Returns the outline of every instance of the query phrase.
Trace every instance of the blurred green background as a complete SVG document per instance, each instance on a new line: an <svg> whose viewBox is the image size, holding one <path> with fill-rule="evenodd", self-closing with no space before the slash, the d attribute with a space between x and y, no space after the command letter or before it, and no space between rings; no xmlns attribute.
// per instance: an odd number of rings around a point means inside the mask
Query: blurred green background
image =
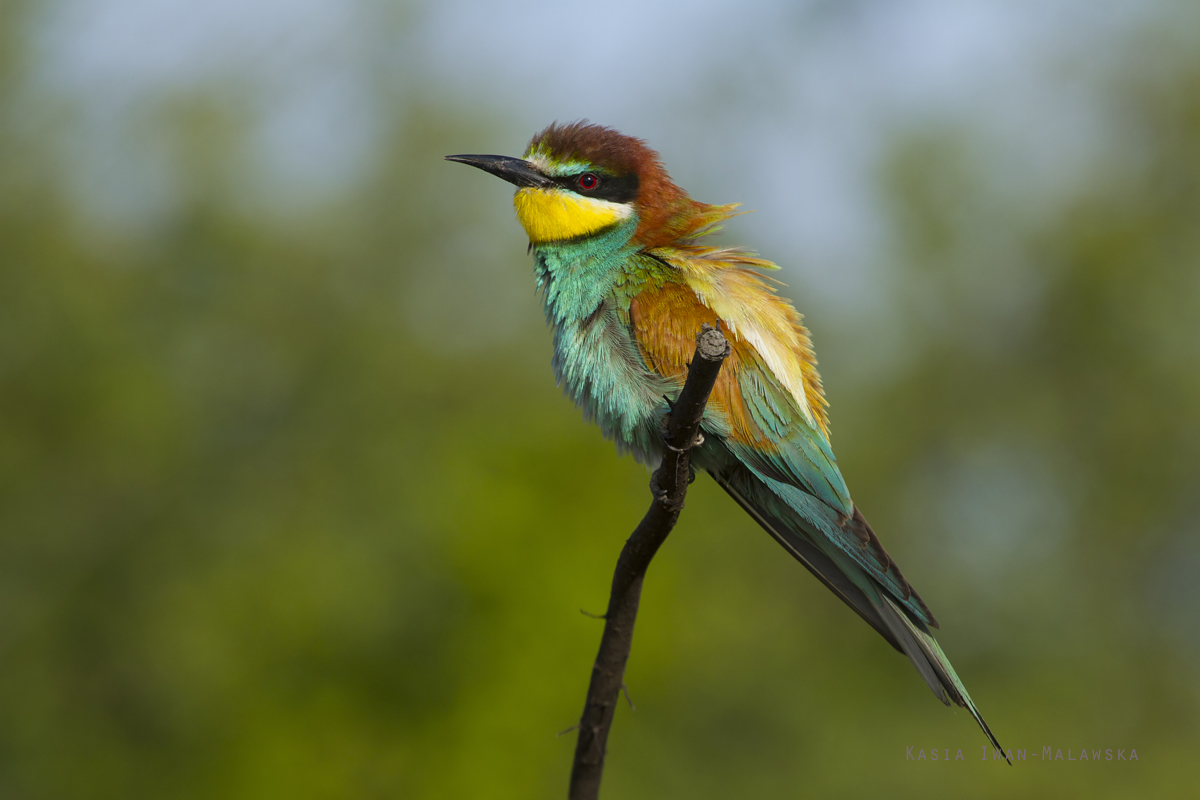
<svg viewBox="0 0 1200 800"><path fill-rule="evenodd" d="M1200 774L1200 19L1195 3L799 3L697 4L690 8L373 0L189 4L148 0L11 1L0 7L0 798L562 798L579 714L601 627L578 610L602 611L618 550L648 504L647 471L614 451L552 385L548 342L506 185L440 159L455 152L514 153L549 120L588 117L651 140L681 184L701 199L756 208L722 236L777 261L814 334L833 411L833 442L857 501L944 626L941 641L1003 744L1028 755L1012 769L981 760L983 738L968 715L938 705L910 666L769 540L706 478L695 483L681 522L649 573L627 681L637 711L618 710L605 777L606 797L1192 797ZM1042 761L1044 748L1135 748L1138 761ZM964 761L905 761L907 747L964 752Z"/></svg>

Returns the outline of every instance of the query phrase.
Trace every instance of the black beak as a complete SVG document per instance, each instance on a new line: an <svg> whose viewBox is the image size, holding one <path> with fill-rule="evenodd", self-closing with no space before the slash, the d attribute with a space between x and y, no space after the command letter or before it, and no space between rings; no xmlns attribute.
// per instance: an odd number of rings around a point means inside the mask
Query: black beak
<svg viewBox="0 0 1200 800"><path fill-rule="evenodd" d="M524 160L505 156L491 155L451 155L444 158L447 160L462 163L477 167L519 187L550 188L557 187L555 183Z"/></svg>

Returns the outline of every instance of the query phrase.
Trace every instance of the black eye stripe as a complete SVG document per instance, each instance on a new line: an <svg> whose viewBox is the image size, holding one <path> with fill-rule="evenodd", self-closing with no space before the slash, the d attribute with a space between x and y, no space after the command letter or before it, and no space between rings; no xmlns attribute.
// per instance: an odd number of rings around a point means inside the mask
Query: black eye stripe
<svg viewBox="0 0 1200 800"><path fill-rule="evenodd" d="M619 176L614 176L588 170L571 175L554 178L555 183L563 188L583 196L619 203L631 203L637 198L639 183L637 175L633 173ZM579 181L581 176L589 173L595 175L599 182L595 189L588 190L581 187Z"/></svg>

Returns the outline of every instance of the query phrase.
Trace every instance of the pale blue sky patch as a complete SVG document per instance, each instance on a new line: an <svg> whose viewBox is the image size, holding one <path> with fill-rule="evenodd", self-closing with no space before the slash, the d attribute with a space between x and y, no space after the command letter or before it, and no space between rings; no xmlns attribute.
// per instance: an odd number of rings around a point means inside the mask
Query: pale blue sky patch
<svg viewBox="0 0 1200 800"><path fill-rule="evenodd" d="M892 244L877 181L880 161L898 134L942 120L979 133L998 190L1026 196L1039 214L1097 157L1109 127L1091 89L1131 36L1183 8L1169 1L1096 4L1080 0L1014 3L995 0L966 4L940 0L840 2L753 0L734 8L709 0L688 5L617 0L604 5L540 0L392 3L375 0L211 0L61 0L48 6L39 28L41 66L35 79L79 99L85 109L84 158L112 162L108 170L80 169L76 180L108 182L113 174L129 175L125 214L153 213L165 182L122 145L130 115L143 103L214 81L244 87L258 127L245 160L249 185L268 206L339 191L361 179L376 154L380 124L397 110L386 105L400 93L416 93L446 105L503 113L531 134L553 120L591 119L649 140L680 184L708 203L740 202L753 213L731 223L727 241L749 245L780 264L816 305L833 310L877 309L887 304L887 254ZM504 134L467 150L518 154L525 141ZM108 190L91 188L83 197L104 197Z"/></svg>

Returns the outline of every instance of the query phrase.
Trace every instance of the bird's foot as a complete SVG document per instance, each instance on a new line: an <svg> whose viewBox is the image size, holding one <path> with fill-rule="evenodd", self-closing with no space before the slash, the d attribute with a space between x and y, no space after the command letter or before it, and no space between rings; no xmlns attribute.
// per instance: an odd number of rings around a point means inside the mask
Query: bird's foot
<svg viewBox="0 0 1200 800"><path fill-rule="evenodd" d="M670 441L669 434L669 415L663 418L659 431L663 446L670 451L678 453L683 453L701 446L705 440L701 431L697 430L696 434L691 443L682 448L675 447Z"/></svg>
<svg viewBox="0 0 1200 800"><path fill-rule="evenodd" d="M673 511L680 511L683 507L683 503L681 499L673 498L668 490L662 486L661 479L662 475L661 468L653 472L650 483L650 489L655 500ZM695 474L689 464L689 484L694 480Z"/></svg>
<svg viewBox="0 0 1200 800"><path fill-rule="evenodd" d="M661 468L655 470L652 474L650 484L650 489L653 496L657 501L664 503L669 503L669 493L661 484Z"/></svg>

